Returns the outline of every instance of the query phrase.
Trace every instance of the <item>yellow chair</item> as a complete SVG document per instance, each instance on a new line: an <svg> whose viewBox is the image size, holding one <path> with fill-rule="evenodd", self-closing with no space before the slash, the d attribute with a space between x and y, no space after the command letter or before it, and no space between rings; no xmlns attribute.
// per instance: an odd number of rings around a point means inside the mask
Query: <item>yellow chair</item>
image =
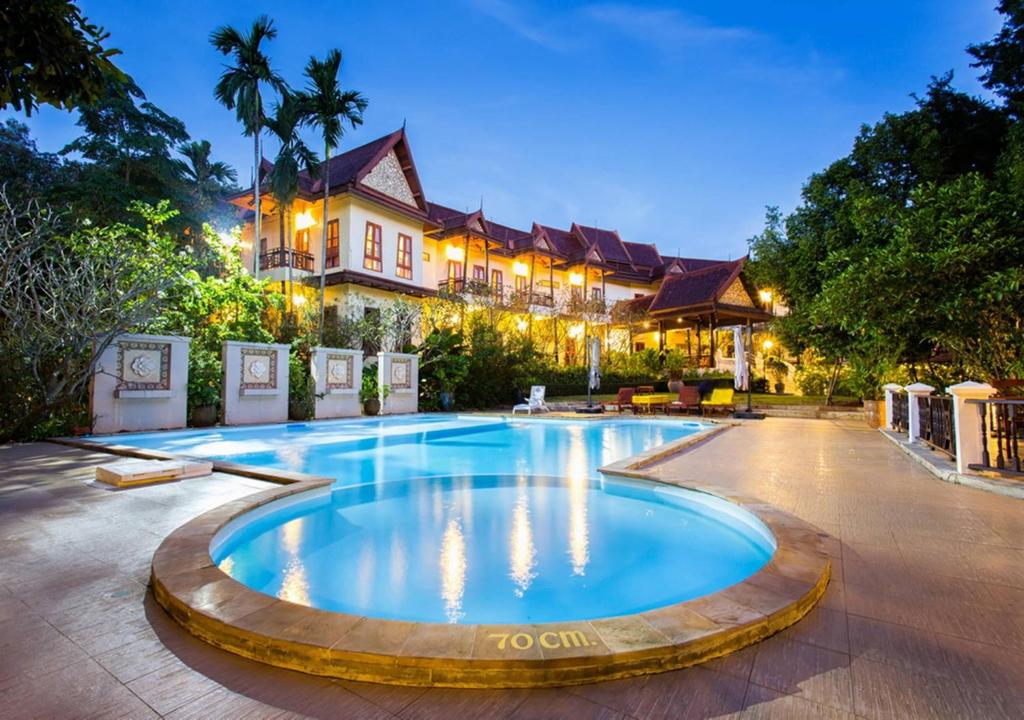
<svg viewBox="0 0 1024 720"><path fill-rule="evenodd" d="M734 389L730 388L714 388L709 399L702 401L701 406L701 414L705 415L710 411L714 411L721 410L727 412L735 412Z"/></svg>

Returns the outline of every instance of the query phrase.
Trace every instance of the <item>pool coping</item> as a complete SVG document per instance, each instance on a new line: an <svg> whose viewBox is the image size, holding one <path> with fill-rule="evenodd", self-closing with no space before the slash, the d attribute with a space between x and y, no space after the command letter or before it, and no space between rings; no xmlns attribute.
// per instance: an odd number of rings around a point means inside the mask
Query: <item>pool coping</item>
<svg viewBox="0 0 1024 720"><path fill-rule="evenodd" d="M599 469L602 473L632 477L706 493L737 504L761 520L774 535L778 547L767 565L744 581L707 596L635 614L588 621L515 625L466 625L385 620L321 610L285 601L248 588L215 566L209 552L214 535L233 519L267 503L332 483L328 478L303 478L214 508L176 529L162 542L153 557L151 583L156 600L184 629L208 643L244 657L280 667L323 676L399 685L490 688L565 686L677 669L731 653L788 627L804 616L825 593L832 567L823 543L829 535L791 514L755 499L712 484L662 480L642 471L644 467L698 444L729 428L722 425Z"/></svg>

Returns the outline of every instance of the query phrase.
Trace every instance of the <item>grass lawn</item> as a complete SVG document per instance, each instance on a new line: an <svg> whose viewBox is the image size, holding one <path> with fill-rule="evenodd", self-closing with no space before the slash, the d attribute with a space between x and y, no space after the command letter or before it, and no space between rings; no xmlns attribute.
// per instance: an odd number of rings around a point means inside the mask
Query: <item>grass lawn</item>
<svg viewBox="0 0 1024 720"><path fill-rule="evenodd" d="M767 394L762 393L754 393L752 397L753 405L757 406L776 405L825 405L825 396L806 396ZM571 395L547 398L553 402L564 402L587 401L587 395ZM833 400L833 405L841 406L846 405L854 405L859 406L860 402L857 398L836 396ZM592 396L595 403L606 402L613 402L616 396L612 394L596 394ZM738 403L741 395L745 400L745 393L738 393L736 395Z"/></svg>

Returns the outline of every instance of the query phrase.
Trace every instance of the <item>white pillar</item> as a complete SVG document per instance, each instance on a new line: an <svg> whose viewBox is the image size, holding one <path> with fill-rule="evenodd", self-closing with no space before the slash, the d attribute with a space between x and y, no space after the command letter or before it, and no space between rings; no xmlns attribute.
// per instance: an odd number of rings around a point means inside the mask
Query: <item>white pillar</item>
<svg viewBox="0 0 1024 720"><path fill-rule="evenodd" d="M311 370L315 386L315 419L322 419L361 415L362 406L359 397L362 376L363 352L359 350L314 347L311 359Z"/></svg>
<svg viewBox="0 0 1024 720"><path fill-rule="evenodd" d="M957 470L961 473L968 473L970 464L981 463L983 450L981 439L981 418L979 406L975 404L968 404L967 400L988 398L995 394L995 388L987 384L969 381L948 387L947 391L953 396L953 408L954 430L957 452Z"/></svg>
<svg viewBox="0 0 1024 720"><path fill-rule="evenodd" d="M908 442L916 442L921 436L921 420L918 402L918 398L924 396L929 396L934 392L935 388L926 384L918 382L907 386L904 389L908 395Z"/></svg>
<svg viewBox="0 0 1024 720"><path fill-rule="evenodd" d="M894 430L893 421L893 412L895 395L903 390L903 386L895 383L890 383L883 386L885 393L885 400L886 404L885 409L885 427L889 430Z"/></svg>

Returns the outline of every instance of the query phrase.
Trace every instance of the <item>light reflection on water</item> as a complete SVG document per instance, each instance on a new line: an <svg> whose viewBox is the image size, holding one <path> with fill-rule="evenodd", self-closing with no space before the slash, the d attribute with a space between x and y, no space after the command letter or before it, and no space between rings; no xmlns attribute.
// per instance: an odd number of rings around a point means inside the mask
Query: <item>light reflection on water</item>
<svg viewBox="0 0 1024 720"><path fill-rule="evenodd" d="M448 521L443 537L440 556L440 565L442 585L441 595L444 601L446 615L449 623L457 623L463 616L462 601L465 588L466 568L466 553L465 542L460 525L457 519L453 518Z"/></svg>
<svg viewBox="0 0 1024 720"><path fill-rule="evenodd" d="M534 568L536 560L536 549L534 545L529 506L525 483L525 478L521 478L518 486L515 506L512 513L512 520L509 544L510 548L510 575L515 585L515 595L521 599L535 577Z"/></svg>

